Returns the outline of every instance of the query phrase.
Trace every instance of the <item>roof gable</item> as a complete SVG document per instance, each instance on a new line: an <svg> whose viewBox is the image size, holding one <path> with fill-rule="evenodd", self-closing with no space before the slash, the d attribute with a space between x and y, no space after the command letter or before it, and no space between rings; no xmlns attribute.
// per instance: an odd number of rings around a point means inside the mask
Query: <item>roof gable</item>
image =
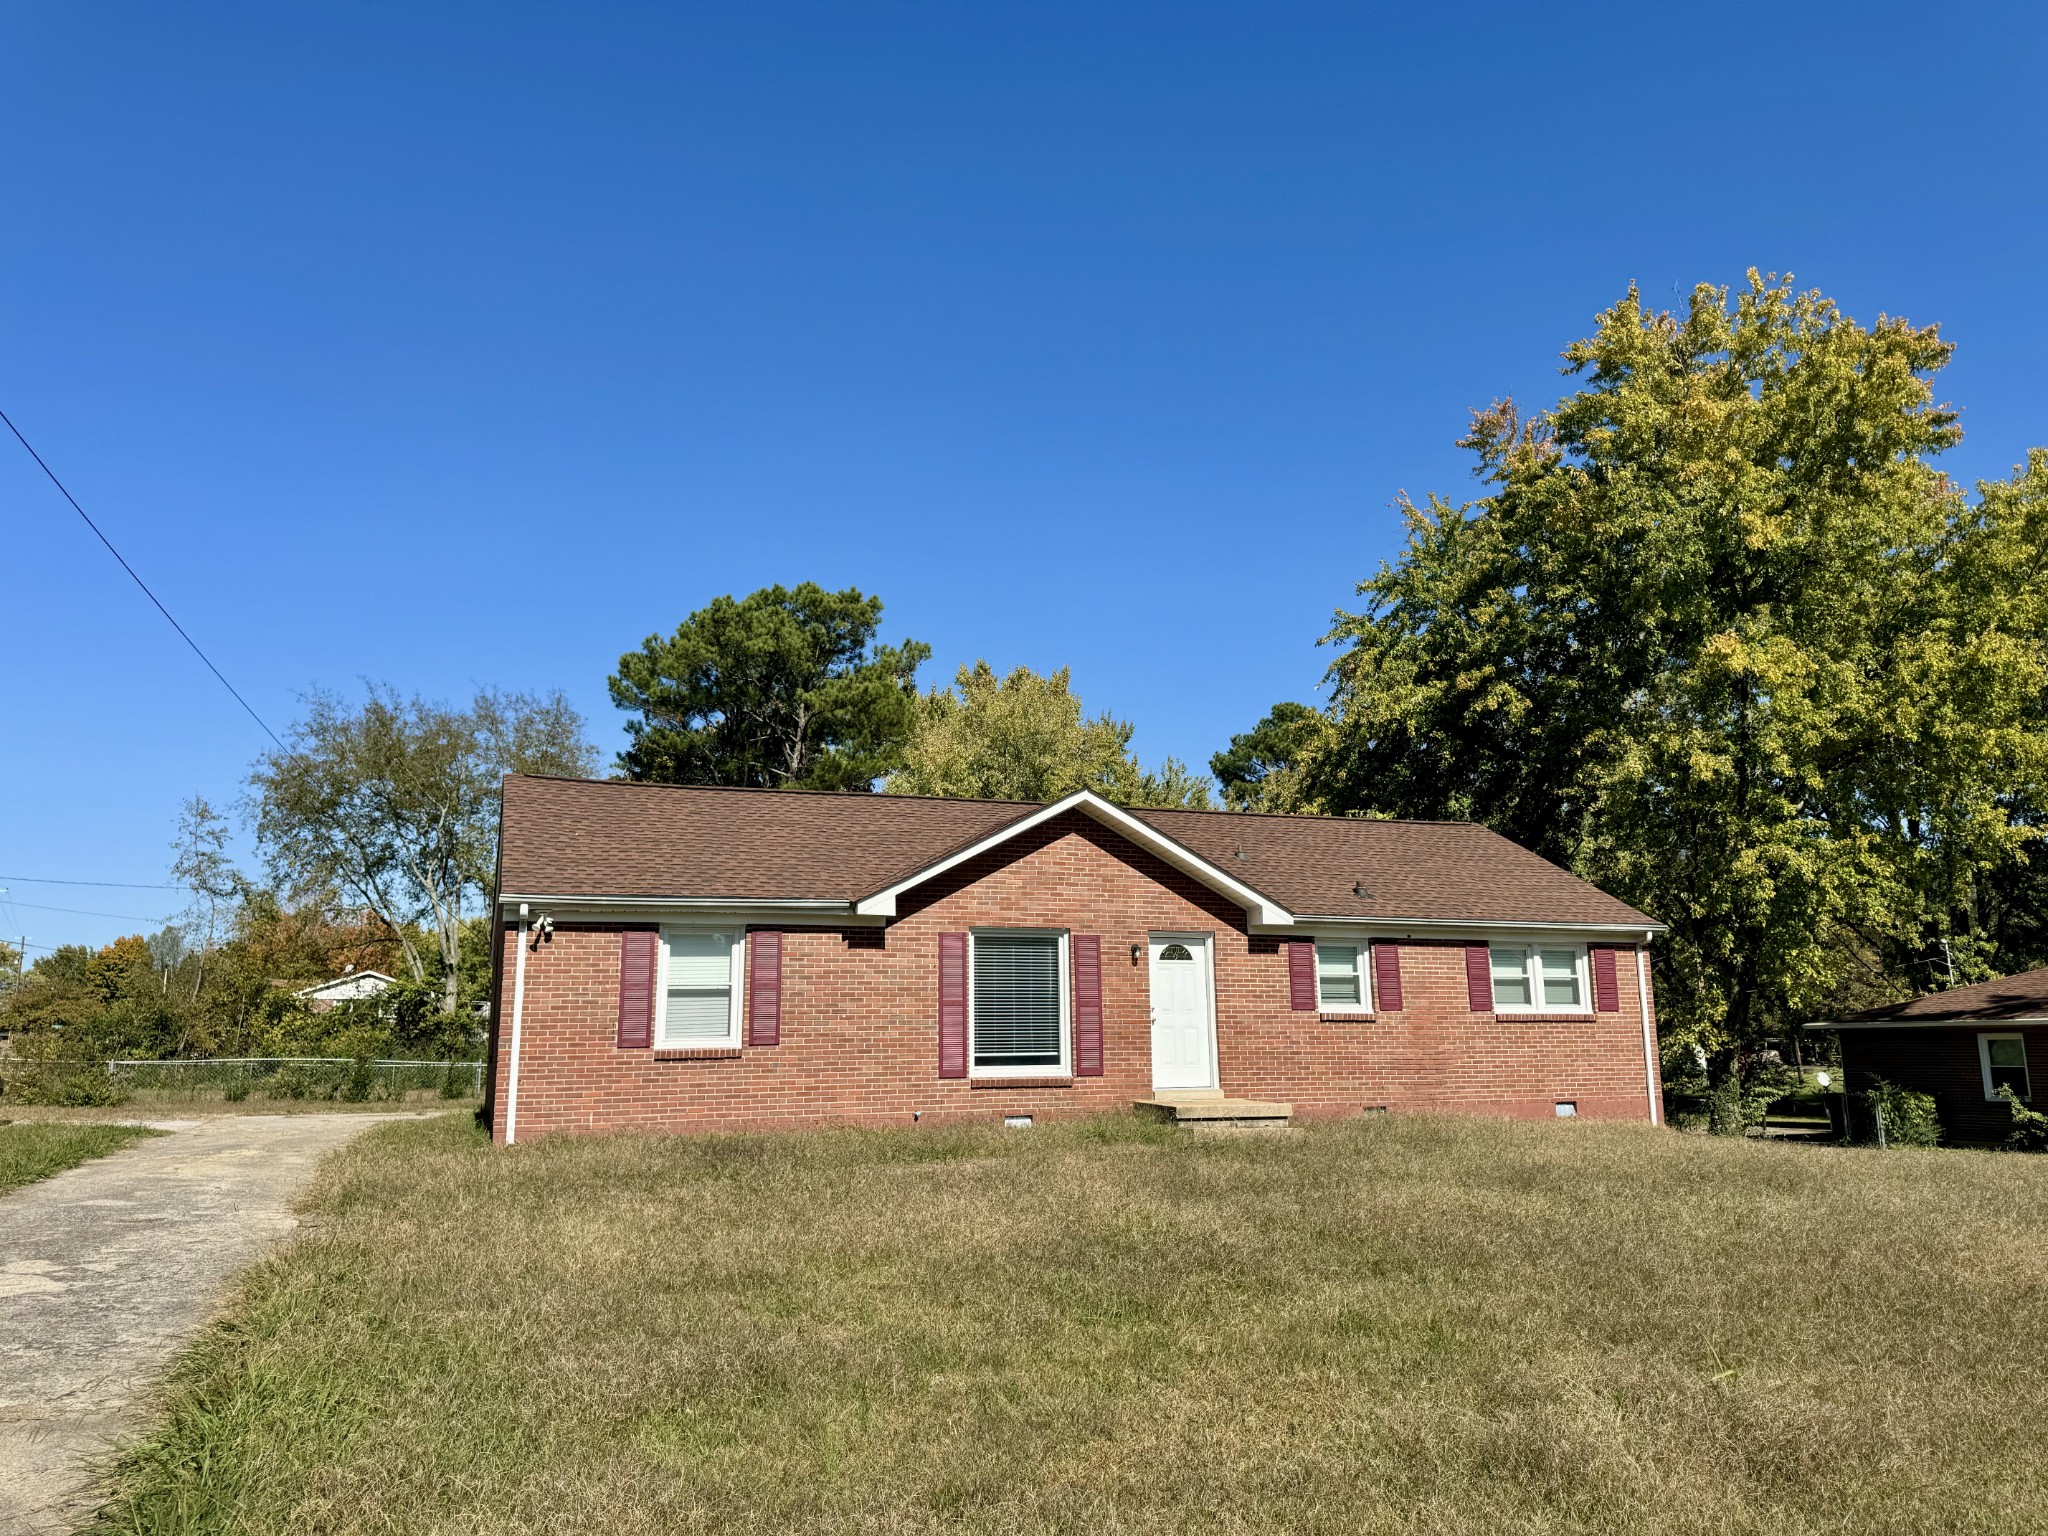
<svg viewBox="0 0 2048 1536"><path fill-rule="evenodd" d="M1292 925L1293 913L1203 856L1196 854L1159 829L1084 789L1007 823L856 902L855 909L860 915L894 917L899 895L1069 811L1086 815L1246 910L1254 922L1274 926Z"/></svg>

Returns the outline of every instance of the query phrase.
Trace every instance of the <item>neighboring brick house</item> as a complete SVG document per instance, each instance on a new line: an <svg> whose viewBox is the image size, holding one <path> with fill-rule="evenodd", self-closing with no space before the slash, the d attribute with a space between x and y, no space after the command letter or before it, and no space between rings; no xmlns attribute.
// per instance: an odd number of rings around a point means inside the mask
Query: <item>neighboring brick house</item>
<svg viewBox="0 0 2048 1536"><path fill-rule="evenodd" d="M2011 1129L2011 1115L1997 1088L2008 1083L2022 1099L2032 1099L2030 1060L2040 1059L2048 1069L2048 968L1922 996L1807 1028L1839 1034L1845 1087L1850 1092L1866 1091L1878 1079L1933 1096L1945 1141L1981 1144L2002 1141Z"/></svg>
<svg viewBox="0 0 2048 1536"><path fill-rule="evenodd" d="M1480 825L1118 808L1086 792L1046 805L510 777L504 786L488 1121L499 1141L625 1127L670 1131L831 1124L907 1124L1101 1112L1161 1096L1279 1100L1302 1116L1342 1116L1380 1109L1661 1119L1647 945L1659 924Z"/></svg>

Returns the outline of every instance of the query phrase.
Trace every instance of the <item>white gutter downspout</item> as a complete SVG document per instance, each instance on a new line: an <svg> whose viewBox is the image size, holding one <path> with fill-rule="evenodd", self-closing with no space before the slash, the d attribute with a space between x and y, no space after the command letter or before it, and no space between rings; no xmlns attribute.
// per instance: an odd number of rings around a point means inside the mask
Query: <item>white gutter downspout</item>
<svg viewBox="0 0 2048 1536"><path fill-rule="evenodd" d="M1636 948L1639 995L1639 1007L1642 1024L1646 1080L1650 1120L1652 1126L1661 1124L1660 1104L1661 1099L1655 1035L1650 1010L1650 996L1647 978L1646 945ZM515 1042L516 1038L516 1010L515 1006Z"/></svg>
<svg viewBox="0 0 2048 1536"><path fill-rule="evenodd" d="M516 1143L516 1122L523 1015L524 977L526 962L529 906L522 902L519 907L518 949L516 961L507 1097L505 1145Z"/></svg>

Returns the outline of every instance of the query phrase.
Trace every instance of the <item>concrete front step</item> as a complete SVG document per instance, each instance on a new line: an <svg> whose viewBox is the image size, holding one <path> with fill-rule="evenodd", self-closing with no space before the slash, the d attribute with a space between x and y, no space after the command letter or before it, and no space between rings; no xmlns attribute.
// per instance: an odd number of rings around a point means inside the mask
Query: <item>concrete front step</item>
<svg viewBox="0 0 2048 1536"><path fill-rule="evenodd" d="M1163 1093L1134 1103L1134 1108L1138 1113L1190 1129L1211 1130L1242 1129L1286 1129L1291 1123L1292 1106L1288 1103L1229 1098L1214 1090L1196 1093Z"/></svg>

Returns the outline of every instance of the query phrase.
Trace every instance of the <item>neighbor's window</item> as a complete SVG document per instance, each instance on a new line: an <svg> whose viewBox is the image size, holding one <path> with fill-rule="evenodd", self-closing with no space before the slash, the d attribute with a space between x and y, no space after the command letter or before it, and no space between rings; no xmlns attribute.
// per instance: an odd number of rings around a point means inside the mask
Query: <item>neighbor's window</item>
<svg viewBox="0 0 2048 1536"><path fill-rule="evenodd" d="M1066 1055L1065 934L1041 931L986 931L972 934L970 950L971 977L970 1048L973 1070L979 1075L1056 1075L1065 1069Z"/></svg>
<svg viewBox="0 0 2048 1536"><path fill-rule="evenodd" d="M2030 1085L2024 1036L2016 1034L1987 1035L1978 1036L1985 1098L1989 1100L1999 1097L1999 1088L2009 1086L2020 1099L2030 1099Z"/></svg>
<svg viewBox="0 0 2048 1536"><path fill-rule="evenodd" d="M1529 945L1525 946L1493 946L1489 952L1495 1010L1585 1011L1586 1003L1585 949L1578 947Z"/></svg>
<svg viewBox="0 0 2048 1536"><path fill-rule="evenodd" d="M1326 1010L1362 1010L1366 1005L1366 990L1361 968L1362 946L1355 943L1340 943L1317 940L1315 946L1319 1008Z"/></svg>
<svg viewBox="0 0 2048 1536"><path fill-rule="evenodd" d="M742 935L735 931L668 930L664 932L664 979L657 1047L682 1048L738 1044Z"/></svg>

